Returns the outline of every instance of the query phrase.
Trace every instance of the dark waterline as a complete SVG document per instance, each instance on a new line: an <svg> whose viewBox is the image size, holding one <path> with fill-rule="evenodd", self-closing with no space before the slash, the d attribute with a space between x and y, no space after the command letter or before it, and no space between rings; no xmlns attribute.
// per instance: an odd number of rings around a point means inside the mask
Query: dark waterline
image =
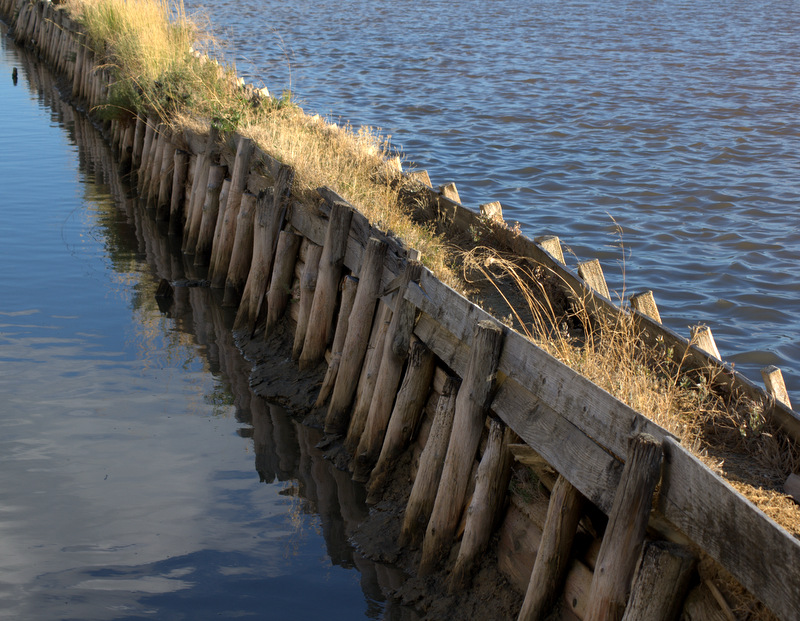
<svg viewBox="0 0 800 621"><path fill-rule="evenodd" d="M687 337L689 324L705 323L711 327L723 357L759 384L761 367L772 363L782 368L794 403L800 402L800 217L800 101L796 66L800 51L800 2L616 1L500 0L488 3L471 0L438 0L410 5L387 1L346 0L290 3L273 0L188 0L187 9L205 11L241 75L276 92L289 87L308 110L383 129L409 158L429 171L435 185L455 180L464 203L471 206L500 199L508 221L519 220L526 235L557 234L573 253L568 263L599 257L611 288L621 294L653 289L665 323ZM622 252L615 225L623 228Z"/></svg>
<svg viewBox="0 0 800 621"><path fill-rule="evenodd" d="M304 619L376 619L391 615L381 591L399 578L398 571L365 561L346 540L353 525L365 516L362 490L320 457L315 432L293 422L281 409L254 396L248 385L249 368L230 339L230 318L205 288L179 287L172 305L159 307L154 295L159 280L194 276L138 201L127 198L105 143L83 116L61 102L46 70L14 47L3 33L0 60L0 124L4 132L0 155L0 412L0 619L198 619L213 618ZM19 69L18 85L11 82L12 66Z"/></svg>

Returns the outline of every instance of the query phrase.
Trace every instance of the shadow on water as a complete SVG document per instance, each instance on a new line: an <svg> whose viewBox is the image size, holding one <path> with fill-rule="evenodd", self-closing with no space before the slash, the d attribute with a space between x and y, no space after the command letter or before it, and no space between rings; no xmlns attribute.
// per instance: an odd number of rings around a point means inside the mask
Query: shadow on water
<svg viewBox="0 0 800 621"><path fill-rule="evenodd" d="M161 330L157 337L168 341L167 349L190 346L207 361L207 368L218 380L202 399L213 407L214 415L233 416L240 426L237 432L253 457L253 476L265 485L280 485L280 492L290 506L289 517L296 531L312 528L320 533L331 565L358 571L366 608L364 618L416 619L414 612L386 601L385 592L403 583L402 571L366 559L347 541L357 524L367 516L363 487L330 464L316 448L320 433L295 421L282 408L255 395L249 385L250 365L236 347L231 332L233 313L220 305L215 292L202 286L187 286L205 276L180 251L180 241L172 238L121 179L111 152L101 135L83 114L61 100L51 75L43 65L18 49L9 50L18 66L21 81L48 111L52 122L64 130L77 150L84 200L95 207L102 242L113 270L124 277L137 274L130 305L134 315L160 312L165 321L144 327L143 350L148 348L146 330ZM352 602L344 606L340 598L353 597L337 590L335 583L317 592L313 583L327 580L305 576L305 569L291 575L261 576L258 560L243 547L221 552L210 547L150 562L86 565L38 574L38 588L49 594L71 590L69 618L202 618L231 615L271 619L352 618ZM127 611L114 593L128 584L131 591L139 591L144 581L150 586L135 597L136 611ZM154 293L161 278L176 283L172 300L157 300ZM283 543L286 557L297 553L298 538L290 535ZM243 522L258 519L244 506L238 516ZM240 498L235 485L224 500L232 505ZM114 201L95 201L94 193L111 195ZM262 596L269 578L269 599ZM283 531L265 537L285 537ZM253 527L265 531L271 524Z"/></svg>

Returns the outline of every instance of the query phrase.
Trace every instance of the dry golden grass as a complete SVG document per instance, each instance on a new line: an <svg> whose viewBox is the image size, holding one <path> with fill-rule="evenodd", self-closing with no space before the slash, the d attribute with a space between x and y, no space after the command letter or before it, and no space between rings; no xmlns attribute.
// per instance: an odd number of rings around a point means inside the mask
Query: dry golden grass
<svg viewBox="0 0 800 621"><path fill-rule="evenodd" d="M643 342L633 314L622 308L612 315L594 312L586 295L575 292L567 300L556 300L555 276L544 269L487 247L478 247L463 255L465 279L490 282L512 311L512 324L540 347L674 435L715 472L724 476L744 495L795 536L800 537L800 508L780 491L786 477L800 469L800 446L764 420L762 405L714 390L716 369L688 370L667 349L655 350Z"/></svg>

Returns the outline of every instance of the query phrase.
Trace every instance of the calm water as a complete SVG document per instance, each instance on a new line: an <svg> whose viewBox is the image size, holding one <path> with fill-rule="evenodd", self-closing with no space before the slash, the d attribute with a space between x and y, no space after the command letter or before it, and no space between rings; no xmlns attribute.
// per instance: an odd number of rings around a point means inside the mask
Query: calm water
<svg viewBox="0 0 800 621"><path fill-rule="evenodd" d="M0 63L0 259L0 619L197 619L218 618L295 619L378 619L387 614L381 588L397 578L396 571L367 562L346 542L352 524L366 515L360 491L318 455L315 433L292 422L283 411L253 396L247 384L249 370L229 337L229 318L203 288L177 288L173 305L160 309L153 295L160 278L181 279L186 268L139 203L126 198L104 143L82 116L59 102L46 72L21 55L3 35ZM19 67L20 83L12 85L11 67Z"/></svg>
<svg viewBox="0 0 800 621"><path fill-rule="evenodd" d="M711 327L723 357L760 383L759 369L768 363L782 367L795 405L800 402L800 93L797 68L800 55L800 2L571 0L435 0L412 4L381 0L300 0L186 0L190 10L204 9L217 33L230 44L227 53L248 81L266 84L274 93L289 87L308 110L383 129L414 163L430 172L434 185L456 181L463 202L469 206L500 199L507 220L519 220L526 235L557 234L580 260L600 258L612 289L628 293L652 288L666 324L687 336L689 324L706 323ZM624 229L621 252L614 222Z"/></svg>

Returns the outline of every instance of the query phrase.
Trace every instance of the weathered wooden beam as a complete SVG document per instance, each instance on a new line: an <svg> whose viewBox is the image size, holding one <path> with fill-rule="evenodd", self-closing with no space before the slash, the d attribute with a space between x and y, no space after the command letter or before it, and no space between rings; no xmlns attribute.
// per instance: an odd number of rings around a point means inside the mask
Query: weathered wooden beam
<svg viewBox="0 0 800 621"><path fill-rule="evenodd" d="M307 330L303 348L298 363L301 369L308 368L316 364L322 359L329 340L337 297L338 284L341 277L352 215L352 211L349 206L336 202L332 207L321 258L318 279L310 314L310 322Z"/></svg>
<svg viewBox="0 0 800 621"><path fill-rule="evenodd" d="M270 333L284 313L289 300L296 259L302 239L300 235L285 230L280 232L270 288L268 293L267 314L265 333Z"/></svg>
<svg viewBox="0 0 800 621"><path fill-rule="evenodd" d="M205 198L200 219L200 224L196 231L190 231L190 236L186 241L186 252L195 254L194 265L207 265L211 252L214 232L218 215L223 183L227 174L227 166L221 165L214 165L209 168ZM192 235L197 235L193 240Z"/></svg>
<svg viewBox="0 0 800 621"><path fill-rule="evenodd" d="M309 241L303 273L300 279L300 295L298 317L292 351L292 360L297 360L301 354L310 316L311 307L319 273L319 264L323 248L319 245Z"/></svg>
<svg viewBox="0 0 800 621"><path fill-rule="evenodd" d="M641 551L651 510L653 493L660 479L663 454L661 443L650 435L639 434L632 437L620 485L617 490L604 537L597 559L584 621L619 621L623 616L629 595L633 574Z"/></svg>
<svg viewBox="0 0 800 621"><path fill-rule="evenodd" d="M341 300L331 351L331 356L315 407L319 407L324 404L333 388L341 360L343 347L349 327L349 320L358 288L359 283L358 279L352 276L345 276L342 287Z"/></svg>
<svg viewBox="0 0 800 621"><path fill-rule="evenodd" d="M257 199L255 195L245 192L242 196L239 212L237 219L236 228L230 263L225 284L225 292L223 300L223 306L235 306L239 304L248 275L252 260L254 223Z"/></svg>
<svg viewBox="0 0 800 621"><path fill-rule="evenodd" d="M762 368L761 373L767 392L777 401L791 409L791 402L785 384L781 370L777 366L772 365Z"/></svg>
<svg viewBox="0 0 800 621"><path fill-rule="evenodd" d="M652 291L648 290L639 294L632 295L630 299L631 305L634 309L660 324L662 321Z"/></svg>
<svg viewBox="0 0 800 621"><path fill-rule="evenodd" d="M543 619L555 602L562 588L568 566L572 544L583 509L583 498L579 491L566 480L563 476L559 476L551 493L549 505L540 543L522 607L517 621L537 621Z"/></svg>
<svg viewBox="0 0 800 621"><path fill-rule="evenodd" d="M628 604L622 619L624 621L676 621L685 601L689 581L697 561L688 547L663 541L654 541L646 544L639 561L635 575Z"/></svg>
<svg viewBox="0 0 800 621"><path fill-rule="evenodd" d="M494 390L498 362L503 345L504 330L496 321L481 321L476 325L469 365L456 401L455 417L441 478L432 514L426 531L419 571L421 576L434 570L449 549L464 505L466 487Z"/></svg>

